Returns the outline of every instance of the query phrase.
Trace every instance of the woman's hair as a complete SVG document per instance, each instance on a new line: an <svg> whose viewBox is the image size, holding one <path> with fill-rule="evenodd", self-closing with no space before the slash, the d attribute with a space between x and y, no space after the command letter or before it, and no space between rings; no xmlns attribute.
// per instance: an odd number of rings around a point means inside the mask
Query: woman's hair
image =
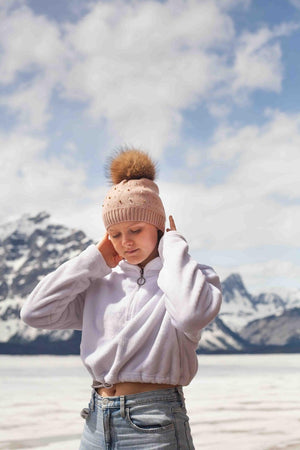
<svg viewBox="0 0 300 450"><path fill-rule="evenodd" d="M165 233L161 230L158 230L157 232L158 236L158 240L157 242L159 245L159 243L161 239L164 234Z"/></svg>
<svg viewBox="0 0 300 450"><path fill-rule="evenodd" d="M159 195L159 190L157 185L154 181L156 173L155 164L145 152L133 148L131 149L122 149L112 157L106 171L109 173L111 181L113 185L106 197L102 206L103 218L104 224L107 229L112 225L122 222L129 221L139 221L149 223L155 226L163 232L165 227L165 213L163 205Z"/></svg>

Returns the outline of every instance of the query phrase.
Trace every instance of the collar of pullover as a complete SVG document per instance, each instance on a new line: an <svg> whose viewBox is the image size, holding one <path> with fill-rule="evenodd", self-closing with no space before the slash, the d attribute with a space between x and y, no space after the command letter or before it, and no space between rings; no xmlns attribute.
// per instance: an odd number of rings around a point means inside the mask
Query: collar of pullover
<svg viewBox="0 0 300 450"><path fill-rule="evenodd" d="M151 273L156 273L161 270L162 266L162 262L160 257L156 257L147 264L144 268L144 274L151 275ZM140 273L141 269L138 265L131 264L124 260L119 263L119 265L122 271L129 273L133 273L138 274Z"/></svg>

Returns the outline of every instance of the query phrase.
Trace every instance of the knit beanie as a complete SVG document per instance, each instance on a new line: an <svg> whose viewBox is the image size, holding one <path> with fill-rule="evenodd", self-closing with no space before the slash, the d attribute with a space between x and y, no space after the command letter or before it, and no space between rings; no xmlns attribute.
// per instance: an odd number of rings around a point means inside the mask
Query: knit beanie
<svg viewBox="0 0 300 450"><path fill-rule="evenodd" d="M147 154L139 150L133 149L126 149L120 151L111 161L109 168L110 177L113 184L106 197L102 206L103 220L106 229L115 224L128 221L146 222L153 225L164 232L166 219L164 208L161 200L159 196L159 190L157 185L154 181L156 173L154 163Z"/></svg>

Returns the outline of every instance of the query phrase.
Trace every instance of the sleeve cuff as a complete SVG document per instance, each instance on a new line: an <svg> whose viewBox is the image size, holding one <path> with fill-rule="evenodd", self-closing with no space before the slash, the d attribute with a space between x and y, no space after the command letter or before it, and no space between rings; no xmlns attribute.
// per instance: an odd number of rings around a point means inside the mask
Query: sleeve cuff
<svg viewBox="0 0 300 450"><path fill-rule="evenodd" d="M82 256L84 256L88 263L89 270L97 277L99 276L99 271L103 277L110 273L112 269L107 265L103 256L95 244L92 244L89 246L83 251Z"/></svg>

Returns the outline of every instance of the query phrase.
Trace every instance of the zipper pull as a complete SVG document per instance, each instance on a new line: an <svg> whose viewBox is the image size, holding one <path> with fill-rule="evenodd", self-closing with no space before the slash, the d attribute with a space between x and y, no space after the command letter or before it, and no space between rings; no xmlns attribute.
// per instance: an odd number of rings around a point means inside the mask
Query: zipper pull
<svg viewBox="0 0 300 450"><path fill-rule="evenodd" d="M140 286L144 285L146 281L146 279L144 277L144 268L140 268L140 276L137 280L137 284Z"/></svg>

